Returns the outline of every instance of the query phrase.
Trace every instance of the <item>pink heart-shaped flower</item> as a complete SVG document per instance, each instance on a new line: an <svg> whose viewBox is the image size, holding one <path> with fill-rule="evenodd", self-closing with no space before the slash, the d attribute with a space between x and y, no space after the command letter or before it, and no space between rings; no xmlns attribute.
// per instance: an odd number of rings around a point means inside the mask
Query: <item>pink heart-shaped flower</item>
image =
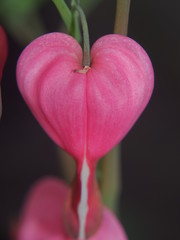
<svg viewBox="0 0 180 240"><path fill-rule="evenodd" d="M105 36L96 41L92 48L91 55L91 65L89 69L83 70L82 63L82 49L75 39L65 34L59 33L51 33L40 37L32 42L23 52L19 59L17 67L17 79L19 88L26 102L41 125L51 138L63 149L72 155L79 163L83 162L85 156L89 165L90 165L104 155L125 136L142 112L147 104L153 91L154 78L152 66L148 56L141 46L131 39L127 37L113 34Z"/></svg>
<svg viewBox="0 0 180 240"><path fill-rule="evenodd" d="M65 218L69 231L74 236L88 236L95 232L101 221L102 205L99 192L95 178L95 167L97 160L105 154L116 144L121 140L133 125L145 107L149 100L153 90L154 78L152 66L148 56L142 48L134 41L127 37L116 35L108 35L101 38L93 45L91 53L91 66L82 68L82 50L77 41L68 35L60 33L51 33L40 37L32 42L23 52L18 62L17 69L17 79L20 91L35 116L45 130L49 135L58 145L69 153L76 159L77 167L77 174L72 189L72 194L67 203Z"/></svg>
<svg viewBox="0 0 180 240"><path fill-rule="evenodd" d="M153 90L154 78L151 62L145 51L134 41L127 37L116 35L108 35L101 38L93 45L91 53L91 66L82 67L82 50L77 41L68 35L59 33L51 33L40 37L32 42L23 52L18 62L17 69L17 79L20 91L31 110L41 125L49 135L58 145L69 153L76 159L77 167L77 172L75 180L71 190L71 194L67 202L64 220L72 236L89 236L95 232L101 222L102 214L102 205L100 196L95 177L95 167L97 160L105 154L126 135L148 103Z"/></svg>

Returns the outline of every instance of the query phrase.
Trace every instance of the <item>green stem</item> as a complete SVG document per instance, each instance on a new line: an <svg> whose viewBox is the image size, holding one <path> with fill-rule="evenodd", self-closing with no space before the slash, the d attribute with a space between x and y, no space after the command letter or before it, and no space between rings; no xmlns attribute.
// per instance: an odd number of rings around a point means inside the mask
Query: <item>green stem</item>
<svg viewBox="0 0 180 240"><path fill-rule="evenodd" d="M89 67L90 65L90 49L89 36L88 27L85 15L82 9L79 4L80 1L78 0L71 0L72 12L67 5L64 0L52 0L56 6L67 28L69 34L70 34L77 39L78 43L79 42L81 41L79 25L78 17L77 12L79 14L82 27L83 37L83 67Z"/></svg>
<svg viewBox="0 0 180 240"><path fill-rule="evenodd" d="M65 0L52 0L57 8L59 12L66 27L68 31L69 33L71 29L72 18L72 15L70 10L64 1Z"/></svg>
<svg viewBox="0 0 180 240"><path fill-rule="evenodd" d="M127 35L128 27L129 10L130 8L130 0L117 0L116 7L116 14L114 28L114 33L118 34Z"/></svg>
<svg viewBox="0 0 180 240"><path fill-rule="evenodd" d="M70 155L61 149L62 148L57 147L57 154L59 161L60 171L61 169L61 175L63 179L64 179L66 183L70 185L72 182L74 178L76 170L76 166L75 161Z"/></svg>
<svg viewBox="0 0 180 240"><path fill-rule="evenodd" d="M100 167L100 176L101 174L100 185L101 191L104 203L112 210L117 214L118 210L119 203L118 202L118 197L120 196L122 187L121 170L121 151L120 144L119 144L108 153L101 161L102 161ZM114 29L114 33L118 34L127 35L128 25L128 21L130 4L130 0L117 0L116 11L115 24Z"/></svg>
<svg viewBox="0 0 180 240"><path fill-rule="evenodd" d="M121 174L120 155L120 148L118 144L117 146L113 148L110 152L103 157L100 163L100 187L104 204L109 208L116 213L118 212L119 200L118 202L119 195L121 191L122 186L121 185Z"/></svg>
<svg viewBox="0 0 180 240"><path fill-rule="evenodd" d="M88 27L85 15L81 7L77 4L76 3L75 7L79 14L81 22L83 34L83 65L84 67L89 66L90 66L90 51L89 34Z"/></svg>
<svg viewBox="0 0 180 240"><path fill-rule="evenodd" d="M80 45L82 40L80 28L79 15L75 7L76 3L76 1L74 0L72 0L71 4L72 8L72 18L71 29L70 33L72 37L73 36L79 43Z"/></svg>

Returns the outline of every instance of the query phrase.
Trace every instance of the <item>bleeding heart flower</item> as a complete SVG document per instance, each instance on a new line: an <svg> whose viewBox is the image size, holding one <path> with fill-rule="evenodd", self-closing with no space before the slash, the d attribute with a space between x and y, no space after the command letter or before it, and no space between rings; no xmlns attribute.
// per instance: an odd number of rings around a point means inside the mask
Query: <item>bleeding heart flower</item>
<svg viewBox="0 0 180 240"><path fill-rule="evenodd" d="M41 125L48 134L61 148L65 150L75 158L77 165L77 175L72 188L72 192L67 205L65 220L73 236L77 236L78 227L79 229L79 236L90 235L94 232L100 223L102 215L102 204L94 173L97 160L105 154L126 135L144 109L148 102L152 93L154 81L153 71L150 59L140 45L128 37L113 34L102 37L93 45L91 53L91 66L82 67L82 50L77 41L68 35L60 33L52 33L40 37L32 42L23 52L19 59L17 67L17 79L19 88L25 100L33 113Z"/></svg>
<svg viewBox="0 0 180 240"><path fill-rule="evenodd" d="M8 51L8 47L7 38L5 33L2 27L0 25L0 83L1 81L3 69L7 58ZM2 111L2 107L1 92L1 84L0 87L0 116L1 118Z"/></svg>
<svg viewBox="0 0 180 240"><path fill-rule="evenodd" d="M75 239L69 236L68 236L65 230L64 225L64 212L63 210L68 193L68 188L63 182L58 179L54 178L46 178L39 181L31 190L29 194L26 199L21 218L18 233L17 240L71 240ZM103 208L103 216L101 224L98 230L89 240L127 240L127 237L122 227L117 220L107 208Z"/></svg>
<svg viewBox="0 0 180 240"><path fill-rule="evenodd" d="M17 69L17 79L19 88L26 102L39 122L51 138L63 149L72 155L77 161L82 162L85 156L90 165L104 155L125 136L137 119L149 101L153 87L153 71L151 63L145 51L134 41L127 37L113 34L102 37L93 45L91 53L91 67L85 71L78 71L83 69L82 65L82 49L75 39L66 34L58 33L51 33L38 38L28 45L21 55L18 62Z"/></svg>

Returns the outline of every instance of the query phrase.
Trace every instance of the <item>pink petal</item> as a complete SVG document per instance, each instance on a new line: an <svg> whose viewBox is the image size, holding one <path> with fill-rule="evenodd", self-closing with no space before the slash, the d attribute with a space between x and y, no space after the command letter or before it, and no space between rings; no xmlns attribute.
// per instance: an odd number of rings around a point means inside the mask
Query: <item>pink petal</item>
<svg viewBox="0 0 180 240"><path fill-rule="evenodd" d="M86 112L85 89L85 85L86 83L84 74L77 74L73 71L82 67L80 66L82 55L82 51L78 43L71 37L67 35L59 33L51 33L43 36L33 41L23 52L18 62L17 69L17 79L20 90L28 105L39 122L53 140L64 149L77 159L82 159L84 155L85 131Z"/></svg>
<svg viewBox="0 0 180 240"><path fill-rule="evenodd" d="M7 58L8 50L8 44L6 35L2 27L0 25L0 118L2 114L2 106L1 91L1 80L4 66Z"/></svg>
<svg viewBox="0 0 180 240"><path fill-rule="evenodd" d="M145 51L134 41L129 38L118 35L108 35L101 38L96 42L92 48L91 57L91 69L84 73L80 73L76 71L82 69L82 52L81 48L75 39L65 34L59 33L52 33L40 37L32 42L23 52L18 62L17 69L17 79L20 91L33 113L50 137L60 146L69 153L81 164L85 155L89 164L97 160L105 154L126 135L146 106L150 98L153 88L154 79L152 65Z"/></svg>
<svg viewBox="0 0 180 240"><path fill-rule="evenodd" d="M131 39L127 37L113 34L105 36L96 41L92 48L91 55L92 62L91 69L87 74L87 107L88 111L87 122L87 158L91 160L99 159L101 157L120 141L121 141L133 125L146 106L151 96L154 83L154 78L153 69L149 58L141 46Z"/></svg>
<svg viewBox="0 0 180 240"><path fill-rule="evenodd" d="M8 47L7 38L5 33L1 25L0 28L0 80L1 82L2 73L7 57L8 51Z"/></svg>
<svg viewBox="0 0 180 240"><path fill-rule="evenodd" d="M112 213L111 211L106 208L104 208L102 222L100 227L94 235L95 236L90 237L89 240L101 240L99 239L106 240L128 240L128 238L122 226L115 217Z"/></svg>
<svg viewBox="0 0 180 240"><path fill-rule="evenodd" d="M59 180L55 178L45 178L37 183L31 190L27 197L21 218L20 225L18 233L17 240L73 240L73 238L67 235L64 229L63 216L65 201L67 197L68 192L68 188ZM117 220L113 215L108 209L104 208L103 215L103 219L101 224L98 230L89 240L101 240L99 239L108 240L127 240L127 237L122 227Z"/></svg>
<svg viewBox="0 0 180 240"><path fill-rule="evenodd" d="M58 240L71 239L66 234L64 230L63 221L63 208L67 197L68 189L63 183L57 179L53 178L46 178L41 180L37 183L35 185L31 190L29 194L26 199L21 218L19 231L17 240Z"/></svg>

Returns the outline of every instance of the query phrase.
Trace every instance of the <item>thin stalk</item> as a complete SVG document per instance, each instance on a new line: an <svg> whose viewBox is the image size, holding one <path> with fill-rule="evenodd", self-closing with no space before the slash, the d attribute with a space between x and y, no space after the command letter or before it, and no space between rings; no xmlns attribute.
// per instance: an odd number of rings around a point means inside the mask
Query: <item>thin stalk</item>
<svg viewBox="0 0 180 240"><path fill-rule="evenodd" d="M67 5L64 0L52 0L57 8L59 12L66 27L68 31L69 33L71 29L72 17L71 11Z"/></svg>
<svg viewBox="0 0 180 240"><path fill-rule="evenodd" d="M89 34L88 27L85 15L81 7L77 4L75 7L79 14L81 22L83 34L83 65L84 67L89 66L90 66L90 49Z"/></svg>
<svg viewBox="0 0 180 240"><path fill-rule="evenodd" d="M61 175L62 177L69 186L72 182L74 178L76 170L76 166L75 161L70 155L61 149L62 148L57 147L57 155L59 160L59 164L61 171Z"/></svg>
<svg viewBox="0 0 180 240"><path fill-rule="evenodd" d="M80 45L82 41L82 38L80 28L79 15L77 11L76 12L75 8L72 8L72 22L71 26L70 35L74 37L79 43Z"/></svg>
<svg viewBox="0 0 180 240"><path fill-rule="evenodd" d="M116 12L114 28L114 33L123 35L127 35L128 27L129 12L130 6L130 0L117 0L116 5Z"/></svg>
<svg viewBox="0 0 180 240"><path fill-rule="evenodd" d="M122 188L121 167L121 148L120 144L114 148L101 160L102 162L100 166L100 173L101 177L100 184L101 191L104 203L112 210L116 213L118 212L118 199L121 193ZM114 28L114 33L116 34L127 35L128 29L128 23L130 4L130 0L117 0L116 8L116 12Z"/></svg>
<svg viewBox="0 0 180 240"><path fill-rule="evenodd" d="M118 209L118 201L122 186L121 183L121 174L120 155L120 146L118 145L110 151L107 155L103 157L100 163L100 182L99 180L101 192L104 203L106 206L116 213L117 213Z"/></svg>

